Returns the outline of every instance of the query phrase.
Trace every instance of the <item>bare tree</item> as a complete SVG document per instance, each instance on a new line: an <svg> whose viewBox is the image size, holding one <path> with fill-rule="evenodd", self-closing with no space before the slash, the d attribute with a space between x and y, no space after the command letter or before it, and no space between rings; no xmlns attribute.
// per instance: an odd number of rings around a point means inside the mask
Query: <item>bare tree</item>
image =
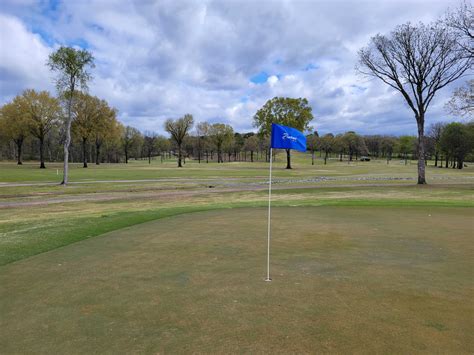
<svg viewBox="0 0 474 355"><path fill-rule="evenodd" d="M445 107L447 111L451 114L455 116L472 118L474 113L474 80L471 79L467 81L465 85L457 88L454 92L450 100L446 103Z"/></svg>
<svg viewBox="0 0 474 355"><path fill-rule="evenodd" d="M319 141L319 137L317 132L315 131L314 133L307 136L307 149L311 151L312 166L313 164L314 166L314 159L315 151L317 150Z"/></svg>
<svg viewBox="0 0 474 355"><path fill-rule="evenodd" d="M461 77L473 65L473 56L467 56L450 27L439 22L427 25L421 24L415 25L408 23L397 27L387 36L379 34L372 38L369 46L359 51L359 63L357 67L358 71L366 75L375 77L401 93L408 105L414 113L418 129L418 184L426 184L425 171L424 133L425 115L436 93L445 86Z"/></svg>
<svg viewBox="0 0 474 355"><path fill-rule="evenodd" d="M440 141L443 130L446 125L446 124L442 122L438 122L431 125L430 126L428 131L428 135L433 141L434 145L435 165L433 166L437 167L438 166L438 162L441 149L440 148Z"/></svg>
<svg viewBox="0 0 474 355"><path fill-rule="evenodd" d="M198 157L198 164L199 162L200 164L202 155L203 147L208 136L209 135L210 125L208 122L202 122L197 124L196 131L197 140L196 141Z"/></svg>
<svg viewBox="0 0 474 355"><path fill-rule="evenodd" d="M178 146L178 167L182 167L182 144L186 136L191 129L194 123L193 116L189 114L187 114L183 117L175 120L169 119L165 122L165 130L170 134L172 138Z"/></svg>
<svg viewBox="0 0 474 355"><path fill-rule="evenodd" d="M459 45L465 52L465 56L472 57L474 54L474 15L472 2L463 0L460 4L460 6L453 10L448 10L448 11L443 22L446 25L455 33L455 37Z"/></svg>
<svg viewBox="0 0 474 355"><path fill-rule="evenodd" d="M145 131L144 136L144 147L146 155L147 155L149 164L151 164L151 158L152 156L155 152L157 148L157 134L154 132Z"/></svg>

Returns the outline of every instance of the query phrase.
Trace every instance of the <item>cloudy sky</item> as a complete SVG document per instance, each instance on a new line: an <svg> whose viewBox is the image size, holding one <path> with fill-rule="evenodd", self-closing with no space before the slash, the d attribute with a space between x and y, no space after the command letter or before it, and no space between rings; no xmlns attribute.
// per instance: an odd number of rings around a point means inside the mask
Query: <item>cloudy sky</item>
<svg viewBox="0 0 474 355"><path fill-rule="evenodd" d="M175 118L187 113L193 114L196 121L225 122L242 132L252 130L252 116L269 99L275 96L306 97L310 101L315 118L312 124L321 133L355 130L359 133L416 134L415 119L399 94L375 80L362 77L354 71L358 49L366 45L375 33L387 33L397 25L407 22L430 21L442 15L448 7L457 7L457 0L352 0L315 1L223 0L218 1L196 0L123 1L107 0L1 0L0 8L0 104L7 102L27 88L54 92L53 77L45 65L49 53L61 45L69 45L87 49L94 54L96 65L92 72L94 78L90 85L90 93L106 100L119 110L119 119L125 124L144 130L163 132L163 121L167 118ZM453 85L438 94L427 115L427 124L449 119L443 107L453 89Z"/></svg>

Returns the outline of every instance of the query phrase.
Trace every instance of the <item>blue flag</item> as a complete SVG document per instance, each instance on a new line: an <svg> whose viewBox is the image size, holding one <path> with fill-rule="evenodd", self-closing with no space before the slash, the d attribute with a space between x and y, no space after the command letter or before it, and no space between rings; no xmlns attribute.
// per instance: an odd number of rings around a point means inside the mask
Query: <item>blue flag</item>
<svg viewBox="0 0 474 355"><path fill-rule="evenodd" d="M292 149L304 152L306 151L306 138L303 133L296 129L289 127L272 123L271 142L271 148Z"/></svg>

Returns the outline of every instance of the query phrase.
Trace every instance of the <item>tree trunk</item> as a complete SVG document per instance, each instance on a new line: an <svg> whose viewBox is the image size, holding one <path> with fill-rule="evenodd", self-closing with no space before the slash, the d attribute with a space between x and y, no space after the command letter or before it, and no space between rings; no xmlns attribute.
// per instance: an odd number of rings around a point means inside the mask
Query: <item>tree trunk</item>
<svg viewBox="0 0 474 355"><path fill-rule="evenodd" d="M462 169L464 164L463 163L462 159L458 159L457 166L458 169Z"/></svg>
<svg viewBox="0 0 474 355"><path fill-rule="evenodd" d="M88 167L87 162L87 156L86 147L87 139L85 138L84 137L82 142L83 150L83 168L87 168Z"/></svg>
<svg viewBox="0 0 474 355"><path fill-rule="evenodd" d="M425 173L425 158L424 135L424 114L422 113L418 118L417 116L418 134L418 184L426 184Z"/></svg>
<svg viewBox="0 0 474 355"><path fill-rule="evenodd" d="M329 152L325 151L324 162L325 166L327 163L327 161L328 153Z"/></svg>
<svg viewBox="0 0 474 355"><path fill-rule="evenodd" d="M66 124L65 140L63 150L64 148L64 157L63 178L62 185L66 186L68 182L68 176L69 152L69 148L71 141L71 128L72 118L71 114L72 106L72 102L74 91L74 83L69 93L70 96L68 100L68 112Z"/></svg>
<svg viewBox="0 0 474 355"><path fill-rule="evenodd" d="M151 152L150 154L149 152L148 157L149 164L151 164Z"/></svg>
<svg viewBox="0 0 474 355"><path fill-rule="evenodd" d="M290 149L286 149L287 160L287 164L286 169L292 169L291 164L291 160Z"/></svg>
<svg viewBox="0 0 474 355"><path fill-rule="evenodd" d="M449 157L450 156L446 155L445 166L445 168L448 168Z"/></svg>
<svg viewBox="0 0 474 355"><path fill-rule="evenodd" d="M40 140L40 168L43 169L45 168L44 159L44 137L41 137Z"/></svg>
<svg viewBox="0 0 474 355"><path fill-rule="evenodd" d="M128 164L128 149L125 149L125 163Z"/></svg>
<svg viewBox="0 0 474 355"><path fill-rule="evenodd" d="M312 165L314 165L314 149L312 152Z"/></svg>
<svg viewBox="0 0 474 355"><path fill-rule="evenodd" d="M100 147L101 145L97 143L96 144L96 165L99 165L100 163Z"/></svg>
<svg viewBox="0 0 474 355"><path fill-rule="evenodd" d="M182 167L182 159L181 148L181 144L178 144L178 167Z"/></svg>
<svg viewBox="0 0 474 355"><path fill-rule="evenodd" d="M435 152L435 162L434 166L437 167L438 165L438 152Z"/></svg>
<svg viewBox="0 0 474 355"><path fill-rule="evenodd" d="M15 142L17 146L17 165L22 165L22 151L23 139L16 139Z"/></svg>
<svg viewBox="0 0 474 355"><path fill-rule="evenodd" d="M253 149L251 152L251 162L254 162L253 153L254 155Z"/></svg>

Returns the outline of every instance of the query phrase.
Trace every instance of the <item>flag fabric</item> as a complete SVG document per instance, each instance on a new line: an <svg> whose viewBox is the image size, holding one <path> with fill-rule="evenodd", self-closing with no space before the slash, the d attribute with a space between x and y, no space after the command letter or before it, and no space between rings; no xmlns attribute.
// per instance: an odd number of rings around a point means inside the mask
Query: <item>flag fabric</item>
<svg viewBox="0 0 474 355"><path fill-rule="evenodd" d="M306 138L303 133L296 129L286 126L276 124L272 122L271 143L271 148L289 149L293 149L304 152L306 151Z"/></svg>

